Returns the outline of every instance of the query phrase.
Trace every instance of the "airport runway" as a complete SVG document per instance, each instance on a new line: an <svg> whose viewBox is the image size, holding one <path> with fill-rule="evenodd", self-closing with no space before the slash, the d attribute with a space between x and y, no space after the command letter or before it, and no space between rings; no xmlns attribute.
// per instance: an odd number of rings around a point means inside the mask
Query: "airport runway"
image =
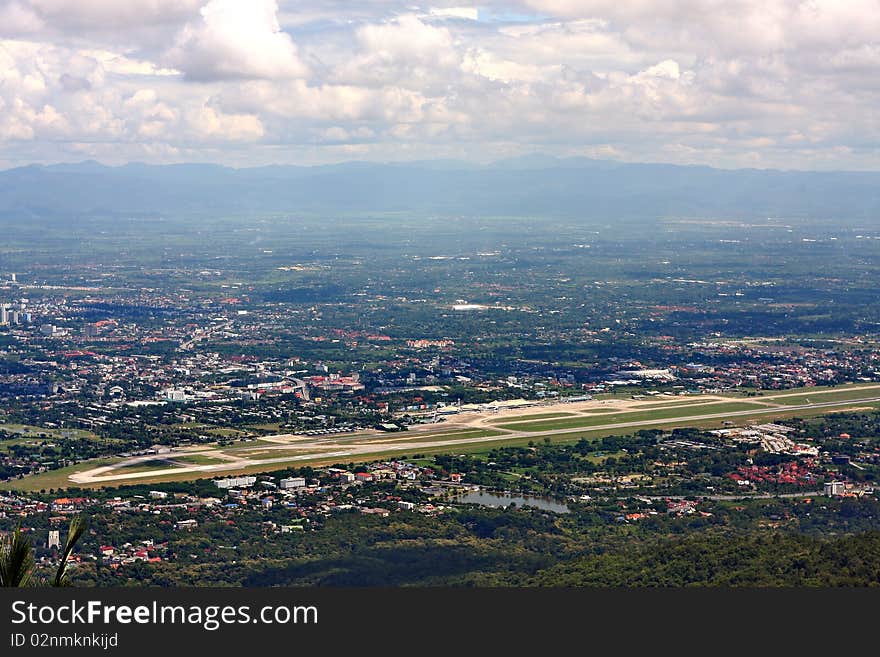
<svg viewBox="0 0 880 657"><path fill-rule="evenodd" d="M675 425L683 426L695 422L777 414L801 411L854 407L860 404L880 402L880 395L861 399L778 406L716 413L688 414L688 407L682 407L682 416L539 431L513 431L492 427L499 435L432 440L428 434L423 441L396 434L396 438L382 439L382 435L324 437L319 439L305 439L300 436L290 436L284 443L255 445L254 449L267 452L282 450L290 451L293 447L307 453L255 459L234 456L236 450L222 451L215 448L173 450L170 454L132 457L122 463L101 467L71 475L70 481L80 484L98 484L127 481L171 475L225 473L243 469L328 458L340 458L400 451L411 453L426 449L522 439L541 439L545 437L600 431L609 431ZM159 460L168 460L193 455L209 456L224 461L217 464L187 465L137 472L118 472L123 467ZM528 421L528 415L510 422ZM730 399L726 401L745 401Z"/></svg>

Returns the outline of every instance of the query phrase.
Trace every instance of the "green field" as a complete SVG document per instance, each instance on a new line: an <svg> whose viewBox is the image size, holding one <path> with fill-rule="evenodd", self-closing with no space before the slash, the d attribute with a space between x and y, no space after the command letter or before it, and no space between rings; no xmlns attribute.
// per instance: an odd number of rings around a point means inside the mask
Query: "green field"
<svg viewBox="0 0 880 657"><path fill-rule="evenodd" d="M209 435L215 435L224 438L231 438L233 439L243 437L248 437L252 434L246 431L243 431L238 429L221 427L214 427L212 428L206 429L202 432Z"/></svg>
<svg viewBox="0 0 880 657"><path fill-rule="evenodd" d="M58 444L71 439L83 439L93 441L103 440L90 431L79 429L65 429L45 428L31 425L13 424L0 424L0 430L20 436L21 437L0 440L0 452L7 451L14 446L18 445L51 443ZM106 441L110 443L115 441Z"/></svg>
<svg viewBox="0 0 880 657"><path fill-rule="evenodd" d="M666 403L647 403L639 406L639 410L651 410L655 409L681 407L689 405L717 403L712 400L706 400L700 397L695 396L687 399L675 398L666 398L670 400Z"/></svg>
<svg viewBox="0 0 880 657"><path fill-rule="evenodd" d="M0 430L10 433L14 433L33 438L37 438L44 439L49 438L58 440L68 438L74 438L97 439L97 436L89 431L81 429L71 429L45 428L31 425L13 424L0 424Z"/></svg>
<svg viewBox="0 0 880 657"><path fill-rule="evenodd" d="M0 490L21 490L34 491L67 488L75 485L68 479L70 475L103 466L122 463L120 458L102 458L83 462L78 464L29 476L22 479L14 479L0 482Z"/></svg>
<svg viewBox="0 0 880 657"><path fill-rule="evenodd" d="M768 396L765 400L775 403L789 405L857 400L874 397L880 397L880 387L859 389L816 389L811 392Z"/></svg>
<svg viewBox="0 0 880 657"><path fill-rule="evenodd" d="M239 441L229 445L222 446L223 451L249 449L253 449L278 444L268 441L262 440L258 438L254 440Z"/></svg>
<svg viewBox="0 0 880 657"><path fill-rule="evenodd" d="M37 444L41 445L50 442L55 443L59 442L53 439L34 437L22 437L20 438L13 438L0 441L0 452L9 451L12 447L22 445L32 445Z"/></svg>
<svg viewBox="0 0 880 657"><path fill-rule="evenodd" d="M236 456L240 456L245 459L252 460L258 460L298 456L310 453L321 453L315 450L289 449L276 449L272 450L260 449L253 452L245 452L237 453ZM331 445L324 449L331 449Z"/></svg>
<svg viewBox="0 0 880 657"><path fill-rule="evenodd" d="M576 413L566 412L556 412L552 413L544 413L529 415L527 417L534 420L567 417L571 417L576 415ZM507 420L500 418L490 420L490 424L496 424Z"/></svg>
<svg viewBox="0 0 880 657"><path fill-rule="evenodd" d="M276 422L277 423L268 423L260 424L246 425L246 428L250 430L254 430L276 432L281 432L282 430L281 424Z"/></svg>
<svg viewBox="0 0 880 657"><path fill-rule="evenodd" d="M150 459L152 460L136 462L131 464L124 463L117 468L114 472L120 474L143 472L172 468L178 465L169 459Z"/></svg>
<svg viewBox="0 0 880 657"><path fill-rule="evenodd" d="M173 456L173 460L174 464L187 465L217 465L226 461L223 459L201 454L194 454L190 455Z"/></svg>
<svg viewBox="0 0 880 657"><path fill-rule="evenodd" d="M404 443L441 440L452 440L468 438L480 438L505 435L505 432L488 429L475 429L471 430L465 429L457 432L453 432L436 434L431 433L417 434L408 434L403 436L392 438L387 437L381 442L387 442Z"/></svg>

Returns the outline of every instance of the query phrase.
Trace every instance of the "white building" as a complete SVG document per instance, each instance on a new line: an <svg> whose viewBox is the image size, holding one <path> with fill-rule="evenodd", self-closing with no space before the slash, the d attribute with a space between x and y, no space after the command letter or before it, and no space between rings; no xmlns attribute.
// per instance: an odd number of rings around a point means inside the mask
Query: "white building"
<svg viewBox="0 0 880 657"><path fill-rule="evenodd" d="M830 482L826 482L824 485L824 494L827 496L839 496L844 494L846 489L844 482L840 481L834 481Z"/></svg>
<svg viewBox="0 0 880 657"><path fill-rule="evenodd" d="M638 379L646 379L670 381L674 380L675 377L669 369L639 369L637 370L627 370L618 372L613 376L616 378L625 378L630 377Z"/></svg>
<svg viewBox="0 0 880 657"><path fill-rule="evenodd" d="M183 402L187 400L187 396L184 390L176 389L169 389L164 391L165 399L171 402Z"/></svg>
<svg viewBox="0 0 880 657"><path fill-rule="evenodd" d="M214 480L215 485L219 488L224 489L239 487L251 487L256 481L256 476L242 476L240 477L233 477L222 479Z"/></svg>
<svg viewBox="0 0 880 657"><path fill-rule="evenodd" d="M306 482L305 478L299 477L291 477L289 478L281 479L279 483L282 489L289 489L302 488L306 486Z"/></svg>

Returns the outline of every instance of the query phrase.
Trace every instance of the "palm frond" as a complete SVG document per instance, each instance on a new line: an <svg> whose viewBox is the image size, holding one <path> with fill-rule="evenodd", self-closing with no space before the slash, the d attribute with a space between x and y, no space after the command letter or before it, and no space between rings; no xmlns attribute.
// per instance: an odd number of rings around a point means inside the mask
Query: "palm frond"
<svg viewBox="0 0 880 657"><path fill-rule="evenodd" d="M85 516L79 515L74 517L71 521L65 546L54 578L51 583L52 586L59 587L70 586L70 580L67 571L67 563L75 545L87 529L88 525L88 521Z"/></svg>
<svg viewBox="0 0 880 657"><path fill-rule="evenodd" d="M21 531L20 526L15 532L7 536L0 545L0 587L23 587L29 584L35 564L32 545L29 539Z"/></svg>

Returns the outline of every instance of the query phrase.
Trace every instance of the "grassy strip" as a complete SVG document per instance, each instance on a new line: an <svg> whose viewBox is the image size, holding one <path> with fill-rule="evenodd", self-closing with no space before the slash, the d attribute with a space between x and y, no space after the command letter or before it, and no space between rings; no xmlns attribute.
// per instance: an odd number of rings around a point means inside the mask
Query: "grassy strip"
<svg viewBox="0 0 880 657"><path fill-rule="evenodd" d="M179 456L175 455L171 459L174 463L186 466L191 465L213 465L225 462L224 459L202 454L193 454L189 455L183 455Z"/></svg>
<svg viewBox="0 0 880 657"><path fill-rule="evenodd" d="M535 432L584 427L624 422L634 422L672 418L686 419L688 416L680 408L660 409L650 411L628 411L599 417L579 418L552 421L520 422L498 425L500 428L514 431ZM757 409L759 405L746 402L730 402L705 406L701 406L689 415L694 416L712 413L721 413Z"/></svg>
<svg viewBox="0 0 880 657"><path fill-rule="evenodd" d="M728 403L723 400L712 399L708 400L702 397L693 397L683 400L679 398L670 398L670 401L666 403L648 403L638 406L637 410L650 410L668 408L681 407L691 405L699 405L723 403Z"/></svg>
<svg viewBox="0 0 880 657"><path fill-rule="evenodd" d="M871 389L843 390L831 392L815 392L767 397L763 398L767 401L789 405L808 403L821 403L837 401L846 401L864 399L867 397L880 397L880 387Z"/></svg>
<svg viewBox="0 0 880 657"><path fill-rule="evenodd" d="M532 420L566 417L572 417L576 415L576 413L564 412L555 412L551 413L545 413L533 414L522 416ZM509 421L509 418L497 418L488 422L491 424L495 424L502 422Z"/></svg>

